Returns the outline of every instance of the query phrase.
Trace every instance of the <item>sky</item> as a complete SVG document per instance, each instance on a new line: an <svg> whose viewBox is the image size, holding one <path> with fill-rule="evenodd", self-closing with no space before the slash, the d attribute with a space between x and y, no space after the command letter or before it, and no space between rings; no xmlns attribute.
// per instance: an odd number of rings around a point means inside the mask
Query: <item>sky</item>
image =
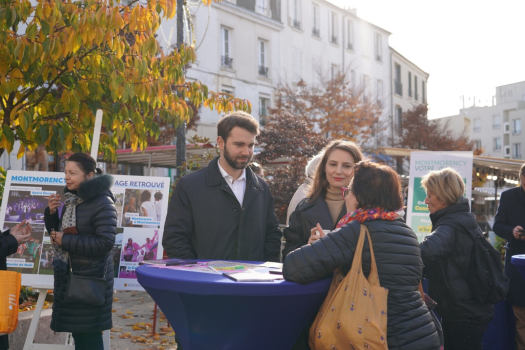
<svg viewBox="0 0 525 350"><path fill-rule="evenodd" d="M491 105L496 86L525 81L525 47L524 43L525 29L525 0L501 0L497 1L477 0L443 0L439 1L423 0L328 0L339 6L356 8L358 16L392 33L388 43L405 57L429 74L428 87L429 118L445 117L458 114L463 105L461 96L464 96L465 107L472 106L475 95L477 106Z"/></svg>

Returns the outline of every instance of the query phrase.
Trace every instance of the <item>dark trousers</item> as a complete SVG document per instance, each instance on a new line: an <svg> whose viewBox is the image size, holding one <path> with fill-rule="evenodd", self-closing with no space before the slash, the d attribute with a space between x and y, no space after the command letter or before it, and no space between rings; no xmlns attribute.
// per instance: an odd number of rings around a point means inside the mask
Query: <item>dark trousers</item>
<svg viewBox="0 0 525 350"><path fill-rule="evenodd" d="M470 321L453 321L442 319L442 325L444 336L444 348L447 350L482 350L483 348L482 342L483 336L487 326L487 323L474 323Z"/></svg>
<svg viewBox="0 0 525 350"><path fill-rule="evenodd" d="M0 336L0 350L8 350L9 348L9 346L8 335L2 335L4 336Z"/></svg>
<svg viewBox="0 0 525 350"><path fill-rule="evenodd" d="M102 332L96 332L92 333L71 333L75 341L75 350L104 350L103 340L102 336Z"/></svg>

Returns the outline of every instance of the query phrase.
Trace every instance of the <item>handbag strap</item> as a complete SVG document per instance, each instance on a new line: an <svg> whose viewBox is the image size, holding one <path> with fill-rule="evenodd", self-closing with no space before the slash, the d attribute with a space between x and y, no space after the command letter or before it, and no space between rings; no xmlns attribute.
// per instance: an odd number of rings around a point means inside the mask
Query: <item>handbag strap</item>
<svg viewBox="0 0 525 350"><path fill-rule="evenodd" d="M72 268L72 261L70 255L72 254L68 253L69 264L70 268L70 274L72 275L74 274ZM105 277L107 273L108 264L107 260L109 259L106 259L106 263L104 273L102 277L105 278Z"/></svg>
<svg viewBox="0 0 525 350"><path fill-rule="evenodd" d="M360 224L360 233L353 260L352 266L358 266L362 271L362 252L364 247L364 243L365 235L368 239L370 252L371 262L371 269L368 277L368 281L370 284L379 286L379 280L377 266L371 238L368 228L364 225Z"/></svg>

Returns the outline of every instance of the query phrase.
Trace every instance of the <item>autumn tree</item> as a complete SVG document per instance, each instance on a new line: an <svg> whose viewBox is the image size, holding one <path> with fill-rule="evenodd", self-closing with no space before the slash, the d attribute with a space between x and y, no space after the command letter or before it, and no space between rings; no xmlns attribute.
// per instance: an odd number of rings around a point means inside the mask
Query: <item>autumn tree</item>
<svg viewBox="0 0 525 350"><path fill-rule="evenodd" d="M318 128L323 134L332 138L343 138L355 141L359 141L364 144L373 137L375 133L383 129L380 118L382 111L381 105L378 101L383 97L372 96L362 87L352 81L347 71L340 71L328 80L329 75L316 68L315 74L317 82L310 85L301 80L297 83L282 83L276 91L276 112L288 111L305 119L311 127Z"/></svg>
<svg viewBox="0 0 525 350"><path fill-rule="evenodd" d="M427 116L428 108L426 104L421 104L403 113L401 124L399 127L398 136L394 143L397 147L422 150L439 151L461 151L473 149L473 143L464 132L457 137L450 126L450 120L443 124L436 120L430 120Z"/></svg>
<svg viewBox="0 0 525 350"><path fill-rule="evenodd" d="M133 149L145 149L148 135L156 139L160 134L159 120L177 127L181 121L189 121L193 112L189 105L209 107L221 112L237 109L250 110L250 102L231 98L208 91L207 87L199 82L186 82L183 68L197 57L192 47L184 47L167 54L162 51L154 35L162 20L173 18L176 10L176 0L157 0L133 1L127 6L113 0L37 0L34 7L29 0L0 1L0 155L5 150L11 152L15 141L20 141L19 157L27 146L32 151L39 145L45 145L48 151L88 151L91 147L95 110L102 109L104 113L100 149L108 159L115 160L115 151L121 139L130 144ZM201 0L209 6L212 0Z"/></svg>
<svg viewBox="0 0 525 350"><path fill-rule="evenodd" d="M327 143L326 139L313 131L306 120L300 116L294 116L286 112L279 114L273 114L267 117L265 125L257 139L263 150L254 158L264 166L276 160L282 161L286 165L275 168L265 168L266 177L270 179L268 183L274 198L276 215L281 223L285 223L288 206L293 195L305 178L305 168L308 160L320 152Z"/></svg>

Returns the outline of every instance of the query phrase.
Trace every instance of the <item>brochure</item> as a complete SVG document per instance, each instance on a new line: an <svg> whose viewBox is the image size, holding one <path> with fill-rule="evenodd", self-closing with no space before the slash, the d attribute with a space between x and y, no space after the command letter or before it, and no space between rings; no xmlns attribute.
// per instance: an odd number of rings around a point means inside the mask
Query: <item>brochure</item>
<svg viewBox="0 0 525 350"><path fill-rule="evenodd" d="M283 279L282 276L269 274L267 273L252 272L230 273L224 273L222 275L233 280L237 282L272 282L276 280Z"/></svg>

